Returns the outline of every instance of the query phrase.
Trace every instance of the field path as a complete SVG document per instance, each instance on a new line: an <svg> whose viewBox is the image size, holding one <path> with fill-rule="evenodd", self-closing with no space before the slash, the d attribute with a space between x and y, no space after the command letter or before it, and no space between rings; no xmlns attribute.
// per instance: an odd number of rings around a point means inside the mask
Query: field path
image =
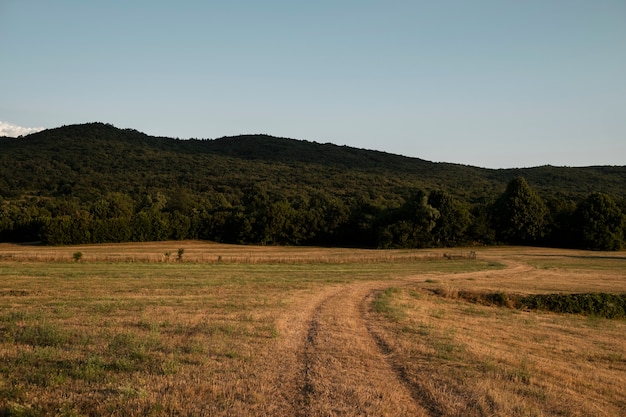
<svg viewBox="0 0 626 417"><path fill-rule="evenodd" d="M391 287L403 287L414 281L418 277L406 277L393 280L365 281L327 286L299 296L294 304L295 308L286 311L276 324L281 338L276 349L268 353L269 368L273 369L271 400L266 403L266 415L287 415L304 417L329 416L443 416L435 401L430 400L421 388L422 382L415 384L406 378L402 366L394 361L393 353L376 325L377 318L370 311L376 293ZM507 262L504 270L482 271L445 275L447 279L465 279L469 277L496 274L516 275L526 273L532 268L520 262Z"/></svg>
<svg viewBox="0 0 626 417"><path fill-rule="evenodd" d="M275 406L283 415L302 416L430 416L419 400L419 394L403 377L402 372L394 366L383 342L375 337L368 328L367 313L373 294L377 291L396 285L406 284L406 281L377 281L353 283L328 287L298 303L297 311L291 311L289 317L284 317L279 324L280 331L283 341L275 355L276 366L279 371L275 379ZM270 415L275 410L266 410Z"/></svg>

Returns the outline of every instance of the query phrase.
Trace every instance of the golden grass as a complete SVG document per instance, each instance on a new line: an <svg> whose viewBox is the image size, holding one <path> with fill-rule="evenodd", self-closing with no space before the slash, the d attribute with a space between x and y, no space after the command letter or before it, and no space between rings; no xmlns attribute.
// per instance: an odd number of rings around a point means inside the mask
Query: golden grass
<svg viewBox="0 0 626 417"><path fill-rule="evenodd" d="M556 314L521 312L473 304L432 294L434 288L513 291L521 293L595 291L626 292L623 253L596 253L519 248L480 249L475 260L462 248L446 259L443 251L386 251L319 248L242 247L201 242L164 242L147 244L95 245L47 248L0 244L0 415L117 415L121 416L166 415L321 415L514 415L622 415L626 407L623 388L626 382L625 322ZM175 261L178 248L185 248L182 262ZM81 262L73 262L73 252L83 252ZM375 303L372 294L383 294Z"/></svg>
<svg viewBox="0 0 626 417"><path fill-rule="evenodd" d="M372 325L372 333L383 341L408 382L430 405L434 414L449 416L485 416L496 415L519 416L617 416L626 413L626 322L584 316L522 311L469 303L457 297L459 290L516 292L521 294L559 292L599 292L626 293L626 258L623 253L597 253L540 249L511 248L488 250L489 256L511 264L512 269L479 273L440 276L379 293L373 306L378 313Z"/></svg>
<svg viewBox="0 0 626 417"><path fill-rule="evenodd" d="M471 250L444 251L412 250L379 250L336 248L262 246L245 246L222 244L203 241L166 241L164 242L80 245L51 247L5 244L0 243L0 261L67 262L74 261L73 253L80 252L82 256L80 262L112 262L173 263L178 262L178 250L183 249L182 261L196 263L343 263L363 263L409 261L435 259L441 259L450 252L459 257L469 257Z"/></svg>
<svg viewBox="0 0 626 417"><path fill-rule="evenodd" d="M401 366L408 381L441 416L483 416L496 415L519 416L587 416L622 415L626 409L626 348L623 336L626 331L626 322L544 313L517 312L501 308L480 306L436 296L418 289L404 289L394 294L385 321L376 323L375 330L385 340L393 354L393 360Z"/></svg>

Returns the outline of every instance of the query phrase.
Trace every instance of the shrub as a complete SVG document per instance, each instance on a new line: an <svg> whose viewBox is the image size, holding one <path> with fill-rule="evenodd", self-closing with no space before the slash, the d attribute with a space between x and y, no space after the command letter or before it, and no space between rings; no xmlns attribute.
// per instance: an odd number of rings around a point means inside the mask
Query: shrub
<svg viewBox="0 0 626 417"><path fill-rule="evenodd" d="M626 318L626 294L619 295L604 293L585 293L581 294L548 294L530 295L522 298L520 301L523 307L530 309L545 310L560 313L582 314L614 319L615 318Z"/></svg>
<svg viewBox="0 0 626 417"><path fill-rule="evenodd" d="M564 294L536 294L523 296L501 292L491 293L485 293L469 291L458 291L458 297L474 303L521 309L550 311L556 313L579 314L612 319L621 319L626 318L626 294L592 293ZM448 296L444 291L436 289L435 293L444 297Z"/></svg>

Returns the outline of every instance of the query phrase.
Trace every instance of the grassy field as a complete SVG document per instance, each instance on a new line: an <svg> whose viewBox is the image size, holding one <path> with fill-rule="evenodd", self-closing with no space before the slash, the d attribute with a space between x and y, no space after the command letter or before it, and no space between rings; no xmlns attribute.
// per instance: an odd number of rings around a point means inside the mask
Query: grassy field
<svg viewBox="0 0 626 417"><path fill-rule="evenodd" d="M487 249L443 251L387 251L309 248L243 247L197 242L163 242L159 243L47 248L0 244L0 416L165 415L395 415L406 407L416 415L439 416L548 416L623 415L626 411L626 322L595 317L518 310L469 302L457 296L463 290L528 294L563 292L597 292L626 293L626 258L625 254L518 248ZM351 353L350 340L362 340L364 356L371 355L371 363L355 378L339 368L358 368L360 353ZM343 410L322 395L334 383L347 403ZM387 368L374 371L376 362ZM393 397L403 389L406 397ZM370 385L360 391L367 378Z"/></svg>

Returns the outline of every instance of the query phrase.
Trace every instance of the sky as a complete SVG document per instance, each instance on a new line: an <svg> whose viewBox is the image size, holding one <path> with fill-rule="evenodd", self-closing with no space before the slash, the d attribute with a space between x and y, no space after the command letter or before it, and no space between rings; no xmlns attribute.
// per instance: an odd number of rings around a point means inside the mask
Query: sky
<svg viewBox="0 0 626 417"><path fill-rule="evenodd" d="M439 162L450 162L490 168L550 166L626 165L626 0L379 0L260 1L126 0L0 0L0 135L26 134L38 129L98 121L159 136L211 139L226 136L257 133L387 152Z"/></svg>

